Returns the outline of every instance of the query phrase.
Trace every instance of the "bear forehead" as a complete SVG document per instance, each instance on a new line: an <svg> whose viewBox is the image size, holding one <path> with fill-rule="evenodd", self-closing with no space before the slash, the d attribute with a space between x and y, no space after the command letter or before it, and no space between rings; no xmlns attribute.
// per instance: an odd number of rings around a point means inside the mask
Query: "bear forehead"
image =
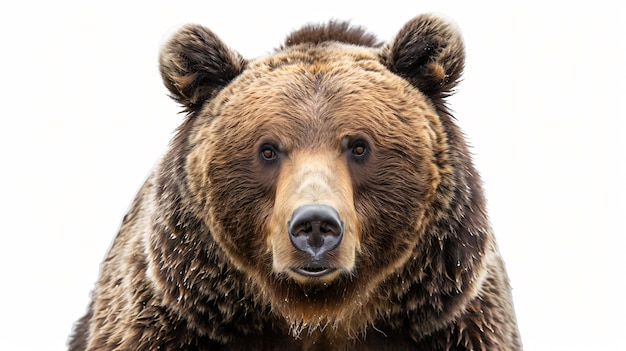
<svg viewBox="0 0 626 351"><path fill-rule="evenodd" d="M257 59L250 63L246 71L221 92L215 102L220 107L214 116L218 117L219 135L236 133L240 141L247 135L251 140L263 135L273 135L287 143L300 141L310 143L315 139L320 143L328 143L330 138L339 143L343 136L364 133L377 139L394 138L416 130L427 122L426 114L434 116L434 112L424 96L407 81L391 72L380 62L375 49L337 43L325 43L317 46L301 45ZM248 128L252 124L256 128Z"/></svg>
<svg viewBox="0 0 626 351"><path fill-rule="evenodd" d="M385 70L383 66L379 63L378 49L337 42L327 42L319 44L312 44L308 43L286 48L264 57L254 60L250 69L256 69L259 65L265 67L270 70L292 65L309 65L308 69L313 73L326 73L338 70L344 70L348 68L357 66L365 68Z"/></svg>
<svg viewBox="0 0 626 351"><path fill-rule="evenodd" d="M408 82L390 71L380 61L378 49L333 42L315 45L303 44L285 49L249 62L247 69L221 92L213 103L219 107L218 115L227 116L231 113L237 114L238 118L258 118L258 125L270 124L282 117L294 118L298 121L310 123L312 118L316 124L325 120L339 121L349 118L354 126L356 116L364 123L375 125L385 122L384 115L401 117L403 122L411 121L411 115L423 119L424 114L432 114L433 110L426 97Z"/></svg>

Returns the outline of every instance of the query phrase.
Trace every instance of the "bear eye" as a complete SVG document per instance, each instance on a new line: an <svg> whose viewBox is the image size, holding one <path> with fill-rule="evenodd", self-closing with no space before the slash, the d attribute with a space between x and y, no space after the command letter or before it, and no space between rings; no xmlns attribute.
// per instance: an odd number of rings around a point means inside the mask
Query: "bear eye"
<svg viewBox="0 0 626 351"><path fill-rule="evenodd" d="M277 158L277 154L275 150L271 145L265 144L261 146L260 154L263 159L267 161L271 161Z"/></svg>
<svg viewBox="0 0 626 351"><path fill-rule="evenodd" d="M353 156L360 158L361 158L367 155L368 149L367 145L365 141L356 141L352 146L352 147L351 151Z"/></svg>

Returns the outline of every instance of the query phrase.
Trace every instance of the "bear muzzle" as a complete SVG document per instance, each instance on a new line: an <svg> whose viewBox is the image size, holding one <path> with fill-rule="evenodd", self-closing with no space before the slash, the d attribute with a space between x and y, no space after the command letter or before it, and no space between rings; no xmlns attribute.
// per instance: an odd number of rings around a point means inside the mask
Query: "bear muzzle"
<svg viewBox="0 0 626 351"><path fill-rule="evenodd" d="M342 275L353 275L356 253L359 249L358 224L352 194L351 177L344 157L333 150L295 150L282 160L280 173L276 182L275 204L268 226L268 242L272 255L272 271L279 275L284 274L300 283L307 284L327 283Z"/></svg>
<svg viewBox="0 0 626 351"><path fill-rule="evenodd" d="M335 269L325 264L325 256L339 246L343 237L344 229L343 224L338 213L333 207L327 205L312 204L308 205L303 205L295 209L288 223L288 233L291 243L296 249L305 253L308 255L308 262L305 266L291 268L297 273L307 277L320 277L333 272Z"/></svg>

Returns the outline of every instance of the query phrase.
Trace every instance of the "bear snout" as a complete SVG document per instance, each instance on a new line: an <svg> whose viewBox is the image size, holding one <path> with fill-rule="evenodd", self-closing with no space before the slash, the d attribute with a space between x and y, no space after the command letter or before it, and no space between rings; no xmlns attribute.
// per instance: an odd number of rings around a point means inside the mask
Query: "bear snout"
<svg viewBox="0 0 626 351"><path fill-rule="evenodd" d="M291 150L289 156L282 160L280 173L276 181L275 205L268 226L268 244L272 254L272 269L274 273L285 274L299 283L308 284L317 284L329 282L343 274L351 275L355 265L356 254L360 246L359 239L359 227L352 195L351 178L345 159L334 150Z"/></svg>
<svg viewBox="0 0 626 351"><path fill-rule="evenodd" d="M312 263L320 261L324 255L338 247L343 237L344 227L337 210L330 206L326 205L310 204L312 205L303 205L295 209L288 223L288 232L291 243L297 249L310 255Z"/></svg>

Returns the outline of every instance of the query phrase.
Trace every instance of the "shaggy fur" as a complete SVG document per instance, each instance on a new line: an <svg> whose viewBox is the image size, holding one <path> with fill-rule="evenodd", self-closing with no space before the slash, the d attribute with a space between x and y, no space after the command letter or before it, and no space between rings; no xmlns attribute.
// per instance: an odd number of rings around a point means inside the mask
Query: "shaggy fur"
<svg viewBox="0 0 626 351"><path fill-rule="evenodd" d="M436 16L422 15L407 23L392 42L383 45L363 29L339 22L306 27L289 35L284 46L264 57L248 61L222 43L211 31L199 25L188 25L175 34L161 52L160 67L164 83L188 114L160 164L138 194L106 259L87 314L78 321L70 341L70 351L93 350L521 350L507 276L490 228L480 182L463 137L444 103L463 73L464 47L457 27ZM323 204L336 210L345 229L340 245L321 259L329 273L316 278L300 273L311 266L310 258L290 243L287 226L295 209L305 204Z"/></svg>

